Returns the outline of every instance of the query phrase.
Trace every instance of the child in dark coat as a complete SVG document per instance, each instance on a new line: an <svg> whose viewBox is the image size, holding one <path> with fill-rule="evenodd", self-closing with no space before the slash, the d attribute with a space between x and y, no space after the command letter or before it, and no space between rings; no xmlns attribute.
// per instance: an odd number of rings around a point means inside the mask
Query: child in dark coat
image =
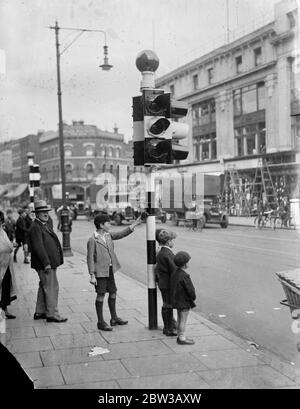
<svg viewBox="0 0 300 409"><path fill-rule="evenodd" d="M177 334L174 329L174 325L173 310L171 305L170 292L170 279L171 275L176 268L176 266L174 263L174 254L172 251L173 244L173 240L176 238L176 234L170 231L164 229L160 229L156 231L156 239L160 246L160 249L156 257L156 262L155 273L157 278L158 284L159 290L160 288L163 303L161 311L162 319L164 324L163 333L167 336L176 336Z"/></svg>
<svg viewBox="0 0 300 409"><path fill-rule="evenodd" d="M186 324L190 309L196 306L195 302L196 296L195 289L188 273L185 271L188 267L188 263L191 257L187 252L181 251L174 256L174 262L177 268L171 277L171 281L170 285L171 289L171 300L173 308L177 309L178 324L177 329L178 334L177 343L181 345L193 345L194 341L185 337Z"/></svg>

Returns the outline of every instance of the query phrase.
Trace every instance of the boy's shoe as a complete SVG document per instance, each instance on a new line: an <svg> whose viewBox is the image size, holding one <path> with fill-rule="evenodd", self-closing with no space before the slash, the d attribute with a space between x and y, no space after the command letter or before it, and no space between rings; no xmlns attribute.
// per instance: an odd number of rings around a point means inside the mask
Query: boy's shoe
<svg viewBox="0 0 300 409"><path fill-rule="evenodd" d="M172 329L173 330L169 330L164 328L163 330L163 334L167 336L177 336L177 332L176 332Z"/></svg>
<svg viewBox="0 0 300 409"><path fill-rule="evenodd" d="M185 340L180 340L178 337L177 339L177 343L180 345L192 345L196 343L191 339L186 338Z"/></svg>
<svg viewBox="0 0 300 409"><path fill-rule="evenodd" d="M106 331L110 331L114 330L105 322L98 323L100 322L97 323L97 327L99 330Z"/></svg>
<svg viewBox="0 0 300 409"><path fill-rule="evenodd" d="M16 316L8 312L5 312L6 319L15 319L16 317Z"/></svg>
<svg viewBox="0 0 300 409"><path fill-rule="evenodd" d="M110 320L110 325L113 326L120 325L124 325L128 324L128 321L125 321L118 317L119 318L113 319Z"/></svg>
<svg viewBox="0 0 300 409"><path fill-rule="evenodd" d="M57 317L47 317L46 320L47 322L62 323L67 321L69 319L65 318L59 316Z"/></svg>
<svg viewBox="0 0 300 409"><path fill-rule="evenodd" d="M34 313L33 319L36 320L42 319L46 319L47 318L45 313Z"/></svg>

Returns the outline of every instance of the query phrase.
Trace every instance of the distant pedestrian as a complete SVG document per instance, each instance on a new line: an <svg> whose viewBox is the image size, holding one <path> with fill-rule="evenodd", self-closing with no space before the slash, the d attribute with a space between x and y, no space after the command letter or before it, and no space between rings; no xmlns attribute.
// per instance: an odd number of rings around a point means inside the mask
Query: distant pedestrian
<svg viewBox="0 0 300 409"><path fill-rule="evenodd" d="M170 280L172 273L176 270L176 266L174 262L174 254L172 251L176 234L170 231L163 229L159 229L156 233L156 239L160 245L160 249L156 257L156 262L155 273L157 278L159 290L160 288L163 303L161 311L162 318L164 326L163 333L167 336L175 336L178 334L175 332L176 324L173 315L173 310L171 302L170 285Z"/></svg>
<svg viewBox="0 0 300 409"><path fill-rule="evenodd" d="M16 318L16 316L8 312L7 309L11 302L17 298L16 293L16 287L13 264L12 258L13 246L6 233L3 228L4 222L4 213L0 210L0 307L5 313L6 319L12 319Z"/></svg>
<svg viewBox="0 0 300 409"><path fill-rule="evenodd" d="M49 224L49 212L51 209L44 200L40 200L35 203L35 211L36 217L31 227L29 237L32 254L31 257L31 267L37 271L40 280L37 297L36 307L34 317L35 320L47 318L47 322L58 322L56 323L66 322L67 318L61 317L58 312L58 302L59 286L57 278L57 267L63 264L63 254L59 239Z"/></svg>
<svg viewBox="0 0 300 409"><path fill-rule="evenodd" d="M181 345L194 345L194 340L186 338L185 334L186 330L186 324L190 309L196 306L195 302L196 296L195 289L189 275L186 271L188 267L188 263L191 258L187 252L181 251L176 254L174 258L174 262L177 267L171 278L171 300L173 308L177 308L177 313L178 321L177 328L178 332L177 343Z"/></svg>
<svg viewBox="0 0 300 409"><path fill-rule="evenodd" d="M18 211L19 215L19 216L16 222L16 247L14 253L14 262L17 262L17 254L20 247L24 248L23 249L24 255L24 263L27 264L29 263L28 256L28 246L25 241L25 235L27 231L26 222L25 223L26 212L24 208L23 208Z"/></svg>
<svg viewBox="0 0 300 409"><path fill-rule="evenodd" d="M3 227L10 241L13 243L15 239L16 223L16 222L13 218L13 213L12 209L8 209L6 212L7 217L4 223L4 227Z"/></svg>
<svg viewBox="0 0 300 409"><path fill-rule="evenodd" d="M29 204L29 205L24 207L26 213L25 220L25 227L26 229L24 235L24 245L26 249L27 255L27 261L24 263L29 263L30 254L31 252L29 240L29 234L31 226L35 218L35 216L33 204Z"/></svg>
<svg viewBox="0 0 300 409"><path fill-rule="evenodd" d="M109 217L107 213L102 212L95 217L94 222L96 228L96 232L90 238L87 243L87 263L90 276L90 283L95 286L97 295L95 303L96 310L98 321L97 326L99 330L108 331L112 331L112 326L121 325L125 325L129 322L121 319L116 312L116 298L117 290L114 275L121 267L114 250L114 245L113 240L118 240L127 236L133 232L135 227L140 223L140 217L128 227L118 232L110 232L111 226ZM108 303L111 317L110 326L105 322L103 315L103 304L106 292L109 292Z"/></svg>

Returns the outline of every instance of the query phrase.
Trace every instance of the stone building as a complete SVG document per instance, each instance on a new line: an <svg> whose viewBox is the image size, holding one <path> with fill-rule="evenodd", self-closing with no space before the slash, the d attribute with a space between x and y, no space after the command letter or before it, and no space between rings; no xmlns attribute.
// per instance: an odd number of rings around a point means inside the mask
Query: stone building
<svg viewBox="0 0 300 409"><path fill-rule="evenodd" d="M120 165L127 166L128 174L133 170L132 149L128 144L124 142L124 136L118 132L118 127L114 128L113 132L100 130L94 125L85 124L84 121L75 121L70 125L64 123L65 172L66 178L66 187L70 200L86 201L89 197L89 187L95 183L95 179L100 173L109 172L117 177ZM41 158L40 162L41 180L41 185L45 197L51 202L59 197L59 184L61 183L59 138L57 131L46 131L41 134L40 139Z"/></svg>
<svg viewBox="0 0 300 409"><path fill-rule="evenodd" d="M299 184L298 180L300 156L300 59L298 19L297 0L283 0L275 5L273 21L238 39L222 46L170 72L156 80L156 87L165 89L166 92L171 92L174 98L187 102L189 106L188 120L190 127L190 134L188 139L189 157L178 167L204 172L221 172L232 167L239 172L241 183L253 179L260 158L266 158L275 185L282 188L285 194L291 197L299 195Z"/></svg>

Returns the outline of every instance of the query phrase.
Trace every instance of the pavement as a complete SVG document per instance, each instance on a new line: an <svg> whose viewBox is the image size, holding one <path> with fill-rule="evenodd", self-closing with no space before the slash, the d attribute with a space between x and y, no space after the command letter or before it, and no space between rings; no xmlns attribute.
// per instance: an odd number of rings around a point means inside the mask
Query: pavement
<svg viewBox="0 0 300 409"><path fill-rule="evenodd" d="M147 287L122 273L115 273L118 289L117 306L118 316L129 321L128 325L115 327L112 332L101 332L96 329L95 292L90 284L85 258L77 252L73 257L66 258L64 265L58 269L58 277L60 285L59 302L60 314L69 318L66 323L48 323L44 320L33 321L38 281L37 273L20 261L14 264L19 291L17 300L10 305L9 311L17 315L16 320L6 320L5 346L11 351L34 382L35 389L198 389L287 388L300 389L300 364L284 361L270 352L257 349L245 340L218 326L197 313L191 312L188 319L187 336L195 339L195 346L181 346L176 343L176 337L166 337L162 332L162 324L160 314L161 298L158 290L158 330L148 330L148 292ZM100 353L105 349L109 352L93 356L88 356L93 347L100 347ZM104 313L107 321L110 319L106 295Z"/></svg>

